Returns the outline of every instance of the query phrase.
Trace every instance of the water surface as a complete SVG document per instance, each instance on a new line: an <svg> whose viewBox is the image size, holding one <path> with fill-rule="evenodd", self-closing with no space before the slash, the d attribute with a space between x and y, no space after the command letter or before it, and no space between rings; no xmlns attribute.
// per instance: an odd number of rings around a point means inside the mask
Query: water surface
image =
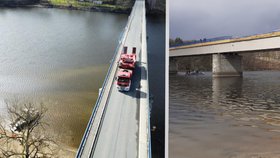
<svg viewBox="0 0 280 158"><path fill-rule="evenodd" d="M0 99L1 101L0 108L5 109L4 99L12 100L17 97L20 100L28 99L37 102L43 102L48 109L46 119L50 126L49 131L59 136L61 142L76 149L79 145L86 126L96 100L98 94L98 90L102 85L115 49L122 31L126 25L127 15L95 12L74 11L55 9L33 8L16 8L12 9L0 9Z"/></svg>
<svg viewBox="0 0 280 158"><path fill-rule="evenodd" d="M155 126L156 130L152 134L152 158L164 158L165 136L165 16L155 16L147 15L147 33L148 37L147 44L148 54L149 78L149 82L150 94L153 101L152 103L151 118L151 126Z"/></svg>
<svg viewBox="0 0 280 158"><path fill-rule="evenodd" d="M170 75L170 118L169 125L170 129L169 138L170 157L183 158L187 157L194 158L203 158L207 157L220 158L228 158L269 157L273 158L279 156L280 136L280 71L258 71L256 72L244 72L243 78L236 77L232 78L212 78L211 73L206 73L205 75L193 76L187 76Z"/></svg>

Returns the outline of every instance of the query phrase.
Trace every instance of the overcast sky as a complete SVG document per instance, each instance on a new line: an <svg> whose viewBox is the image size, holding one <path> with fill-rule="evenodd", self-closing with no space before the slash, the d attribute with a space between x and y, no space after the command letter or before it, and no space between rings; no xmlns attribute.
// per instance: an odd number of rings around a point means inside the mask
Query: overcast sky
<svg viewBox="0 0 280 158"><path fill-rule="evenodd" d="M194 39L209 38L223 36L241 36L250 35L269 32L280 28L280 0L169 0L170 12L170 38L180 37L186 40Z"/></svg>

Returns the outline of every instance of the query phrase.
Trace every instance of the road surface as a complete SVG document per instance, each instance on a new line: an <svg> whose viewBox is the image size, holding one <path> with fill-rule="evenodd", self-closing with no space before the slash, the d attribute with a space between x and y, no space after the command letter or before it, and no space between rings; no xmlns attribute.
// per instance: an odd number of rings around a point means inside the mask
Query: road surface
<svg viewBox="0 0 280 158"><path fill-rule="evenodd" d="M136 158L138 154L139 130L139 116L140 94L139 88L141 76L141 70L139 66L137 66L134 73L132 85L130 92L118 92L116 85L116 80L111 88L111 93L110 93L105 111L105 113L95 148L93 152L92 157L97 158ZM145 3L142 1L136 1L134 8L130 16L132 19L124 45L128 47L128 53L132 53L132 47L136 47L137 59L137 64L141 65L140 64L141 54L141 44L142 22L143 10Z"/></svg>

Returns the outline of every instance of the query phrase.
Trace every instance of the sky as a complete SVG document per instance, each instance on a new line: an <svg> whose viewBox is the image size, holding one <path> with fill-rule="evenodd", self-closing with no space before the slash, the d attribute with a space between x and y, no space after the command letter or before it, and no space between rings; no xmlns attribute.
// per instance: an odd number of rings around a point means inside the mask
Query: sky
<svg viewBox="0 0 280 158"><path fill-rule="evenodd" d="M280 29L280 0L169 0L170 12L170 38L174 38L179 37L185 40L200 39L207 38L211 38L223 36L227 36L240 37L250 35L265 33L273 31Z"/></svg>

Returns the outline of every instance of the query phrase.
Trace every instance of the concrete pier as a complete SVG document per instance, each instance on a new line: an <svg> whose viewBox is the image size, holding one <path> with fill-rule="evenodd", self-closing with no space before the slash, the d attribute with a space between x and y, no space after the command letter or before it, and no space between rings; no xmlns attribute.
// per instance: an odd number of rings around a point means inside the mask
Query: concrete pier
<svg viewBox="0 0 280 158"><path fill-rule="evenodd" d="M235 53L227 53L225 54L213 54L212 59L212 67L213 77L227 77L238 76L242 76L243 72L242 63L242 56L239 55Z"/></svg>

